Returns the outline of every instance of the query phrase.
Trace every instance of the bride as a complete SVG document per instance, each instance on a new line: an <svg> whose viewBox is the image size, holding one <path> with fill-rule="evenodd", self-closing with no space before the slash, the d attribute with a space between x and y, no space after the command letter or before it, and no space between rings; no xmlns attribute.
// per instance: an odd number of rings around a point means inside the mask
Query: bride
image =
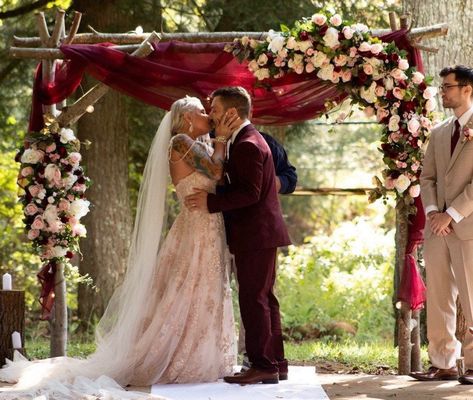
<svg viewBox="0 0 473 400"><path fill-rule="evenodd" d="M227 139L240 123L235 117L224 117L216 128L215 149L196 138L209 132L209 118L199 100L191 96L176 101L162 121L151 146L139 194L137 212L125 279L121 287L116 290L97 328L96 334L97 350L85 360L63 357L29 362L18 354L0 372L0 381L15 383L8 391L0 394L0 398L25 398L44 395L43 399L79 399L90 395L100 399L138 398L138 393L126 392L121 388L127 385L144 386L159 383L210 382L230 373L235 362L234 330L231 293L229 285L229 263L222 216L188 209L182 205L183 199L197 187L214 192L217 180L222 176ZM161 243L168 175L169 171L182 208L165 240Z"/></svg>

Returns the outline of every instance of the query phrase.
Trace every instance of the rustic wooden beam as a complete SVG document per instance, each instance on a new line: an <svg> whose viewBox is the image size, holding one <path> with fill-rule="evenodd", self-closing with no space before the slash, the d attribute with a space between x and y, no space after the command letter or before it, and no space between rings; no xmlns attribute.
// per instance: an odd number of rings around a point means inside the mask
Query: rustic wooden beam
<svg viewBox="0 0 473 400"><path fill-rule="evenodd" d="M11 58L18 58L43 59L47 60L62 59L64 58L64 54L60 50L56 48L29 48L11 47L9 54ZM116 46L108 47L124 52L131 53L136 50L141 46L137 45L125 45L121 46Z"/></svg>
<svg viewBox="0 0 473 400"><path fill-rule="evenodd" d="M195 42L231 42L235 38L240 38L244 36L254 39L260 39L264 40L267 36L269 32L198 32L196 33L161 33L161 42L177 40L194 43ZM126 34L122 33L117 34L113 33L83 33L75 35L71 43L74 44L93 44L107 42L120 45L135 44L141 43L150 33L137 34L133 33ZM445 36L448 31L448 24L443 23L425 27L413 28L408 35L409 39L412 40L420 37L424 39L440 36ZM20 37L14 36L13 43L15 47L29 47L33 48L39 46L41 42L39 37ZM372 31L375 36L379 36L391 32L391 29L377 29Z"/></svg>
<svg viewBox="0 0 473 400"><path fill-rule="evenodd" d="M365 196L370 191L375 189L373 188L314 188L300 187L296 187L296 190L291 194L297 196L322 196L333 195L340 196L361 195Z"/></svg>
<svg viewBox="0 0 473 400"><path fill-rule="evenodd" d="M57 120L60 126L67 126L72 124L78 120L81 116L87 112L87 108L97 102L101 97L107 93L110 88L102 83L99 83L92 88L73 104L63 108L62 113L58 116ZM160 35L153 31L149 36L132 55L139 57L145 57L153 51L152 43L160 40L159 39Z"/></svg>
<svg viewBox="0 0 473 400"><path fill-rule="evenodd" d="M35 14L39 33L39 37L36 45L39 46L43 45L43 47L47 47L48 42L50 37L45 17L43 12L39 12Z"/></svg>
<svg viewBox="0 0 473 400"><path fill-rule="evenodd" d="M390 26L391 31L395 31L398 30L397 23L397 17L395 12L389 12L389 16Z"/></svg>

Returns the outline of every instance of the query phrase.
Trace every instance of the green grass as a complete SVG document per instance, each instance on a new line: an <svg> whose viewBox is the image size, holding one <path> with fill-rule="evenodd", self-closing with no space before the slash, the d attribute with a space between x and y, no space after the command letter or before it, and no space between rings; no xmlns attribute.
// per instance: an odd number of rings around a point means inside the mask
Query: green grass
<svg viewBox="0 0 473 400"><path fill-rule="evenodd" d="M388 373L396 373L397 367L397 348L393 347L391 343L384 342L364 344L360 344L353 341L337 342L313 341L303 342L285 342L286 356L291 364L317 365L321 372L348 372L352 373L361 372L373 374ZM75 338L68 343L68 356L77 357L85 357L94 351L95 345L89 336L88 338ZM49 357L49 341L44 338L38 338L33 341L28 341L25 345L29 359L40 359ZM427 356L426 349L422 348L422 358L425 365L427 364Z"/></svg>

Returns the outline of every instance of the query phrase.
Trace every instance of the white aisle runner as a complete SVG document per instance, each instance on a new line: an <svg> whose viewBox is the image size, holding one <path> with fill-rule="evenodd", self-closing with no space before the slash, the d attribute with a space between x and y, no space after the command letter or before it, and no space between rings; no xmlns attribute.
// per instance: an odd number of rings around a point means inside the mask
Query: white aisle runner
<svg viewBox="0 0 473 400"><path fill-rule="evenodd" d="M172 400L266 400L270 399L299 400L330 400L318 381L314 366L289 366L289 379L278 384L263 384L247 385L243 386L235 384L228 384L222 381L212 383L153 385L151 391L152 394L162 396Z"/></svg>

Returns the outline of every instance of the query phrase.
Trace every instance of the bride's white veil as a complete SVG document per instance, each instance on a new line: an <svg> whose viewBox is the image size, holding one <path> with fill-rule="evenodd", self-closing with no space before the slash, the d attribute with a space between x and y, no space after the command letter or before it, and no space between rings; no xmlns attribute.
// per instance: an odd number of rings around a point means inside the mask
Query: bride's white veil
<svg viewBox="0 0 473 400"><path fill-rule="evenodd" d="M168 155L168 148L171 135L171 127L172 121L171 114L169 111L164 117L153 140L145 167L139 193L133 233L125 277L123 283L114 293L104 314L97 327L96 334L97 349L92 358L97 358L103 374L114 377L122 384L127 383L126 379L130 374L130 369L140 356L136 352L134 345L139 340L145 322L143 316L149 315L146 309L153 287L153 277L156 273L156 262L165 218L167 185L169 172ZM104 369L104 360L109 368Z"/></svg>

